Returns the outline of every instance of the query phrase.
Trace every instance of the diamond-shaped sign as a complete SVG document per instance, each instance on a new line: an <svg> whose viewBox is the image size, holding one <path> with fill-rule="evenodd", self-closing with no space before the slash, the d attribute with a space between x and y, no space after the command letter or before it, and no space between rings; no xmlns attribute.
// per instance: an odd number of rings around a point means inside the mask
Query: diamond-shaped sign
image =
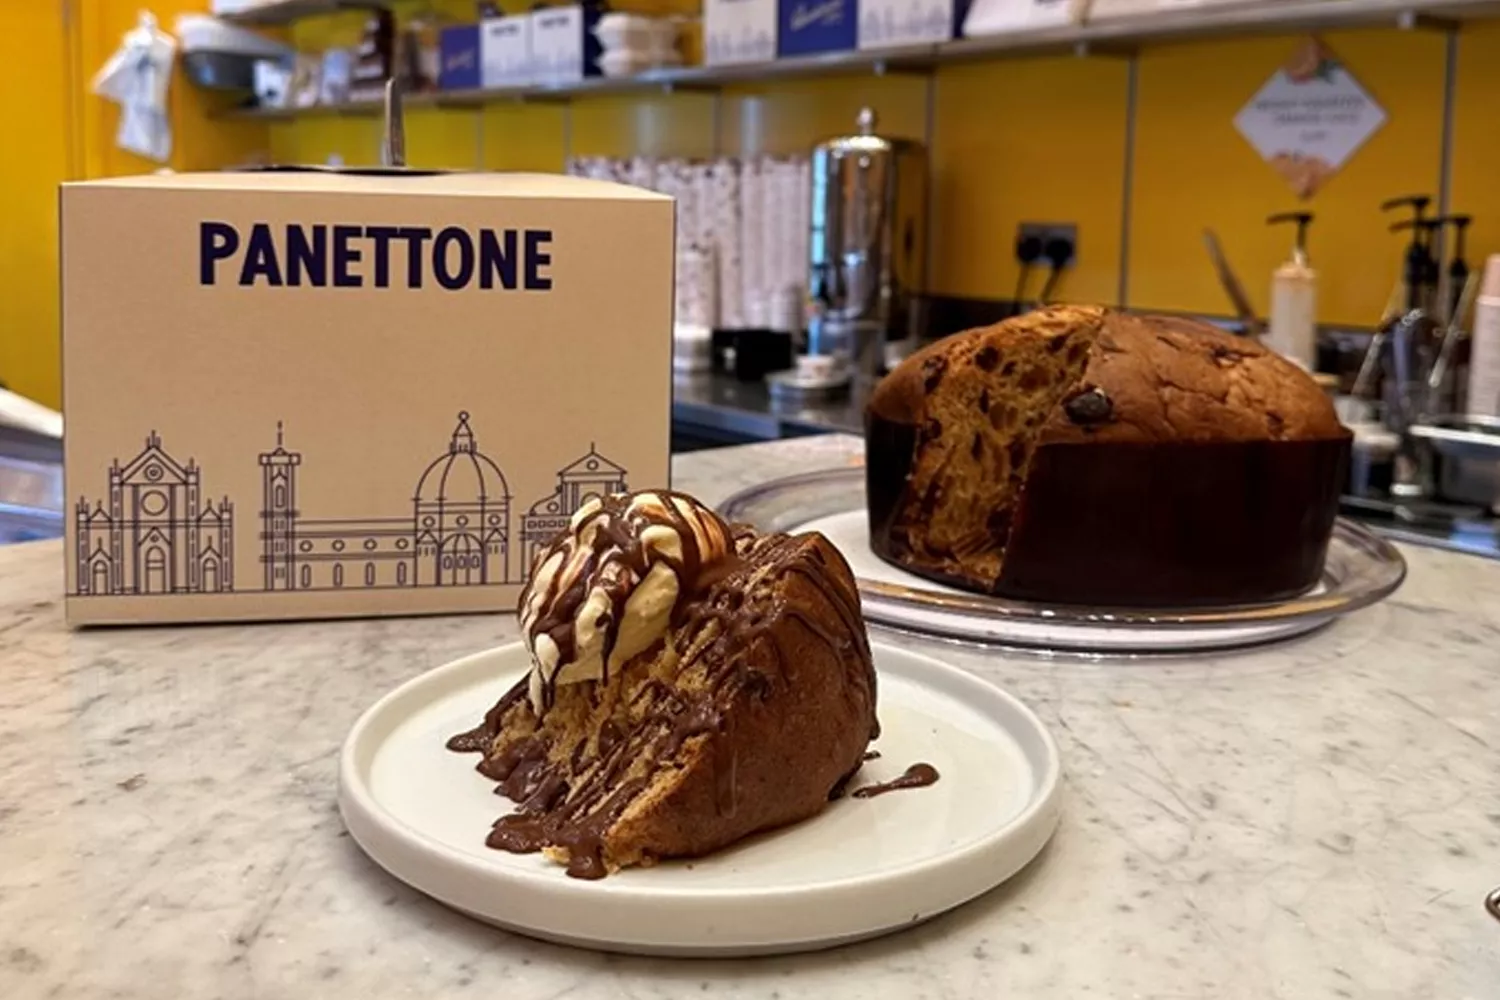
<svg viewBox="0 0 1500 1000"><path fill-rule="evenodd" d="M1300 199L1310 198L1385 123L1386 113L1319 39L1308 39L1285 65L1276 72L1235 117L1236 129L1287 182Z"/></svg>

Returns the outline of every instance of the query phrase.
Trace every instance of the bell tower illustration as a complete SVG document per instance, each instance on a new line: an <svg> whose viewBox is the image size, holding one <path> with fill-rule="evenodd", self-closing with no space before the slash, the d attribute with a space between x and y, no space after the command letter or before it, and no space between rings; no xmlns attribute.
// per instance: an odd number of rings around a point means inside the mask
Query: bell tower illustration
<svg viewBox="0 0 1500 1000"><path fill-rule="evenodd" d="M302 460L301 454L288 452L284 446L282 422L278 421L276 449L259 455L259 463L262 469L261 537L264 569L264 589L268 591L291 590L295 585L295 526L298 514L296 507L296 471Z"/></svg>

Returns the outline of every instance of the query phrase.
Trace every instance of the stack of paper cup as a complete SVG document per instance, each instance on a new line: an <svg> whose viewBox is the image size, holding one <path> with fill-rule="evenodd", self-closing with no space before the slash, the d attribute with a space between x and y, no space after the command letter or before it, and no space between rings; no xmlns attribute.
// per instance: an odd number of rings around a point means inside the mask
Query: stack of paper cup
<svg viewBox="0 0 1500 1000"><path fill-rule="evenodd" d="M805 282L807 265L808 209L804 186L808 163L803 158L772 161L769 168L773 181L771 187L776 209L768 214L774 219L774 230L767 234L769 286L774 293L787 288L800 288Z"/></svg>
<svg viewBox="0 0 1500 1000"><path fill-rule="evenodd" d="M767 239L764 176L761 161L748 161L742 168L740 178L740 191L742 291L742 306L744 322L747 327L760 328L765 326L768 318L766 276L764 272Z"/></svg>
<svg viewBox="0 0 1500 1000"><path fill-rule="evenodd" d="M677 257L676 314L678 323L713 329L718 319L715 280L715 254L712 247L694 244L681 247Z"/></svg>
<svg viewBox="0 0 1500 1000"><path fill-rule="evenodd" d="M706 209L711 218L712 241L717 250L719 325L725 328L741 328L745 326L741 199L742 181L740 165L733 160L725 159L713 163L710 173L711 196Z"/></svg>
<svg viewBox="0 0 1500 1000"><path fill-rule="evenodd" d="M658 164L656 160L647 157L637 156L628 161L625 170L625 175L620 179L625 183L648 189L655 190L657 181L656 176Z"/></svg>
<svg viewBox="0 0 1500 1000"><path fill-rule="evenodd" d="M812 173L810 160L803 159L800 164L797 200L798 210L798 219L796 257L800 271L806 269L809 263L811 210Z"/></svg>
<svg viewBox="0 0 1500 1000"><path fill-rule="evenodd" d="M566 164L567 173L642 186L675 198L678 245L678 314L692 312L692 322L720 328L764 327L794 329L800 327L807 268L810 166L806 158L757 158L741 162L727 157L697 162L679 159L572 157ZM790 303L797 301L795 325Z"/></svg>
<svg viewBox="0 0 1500 1000"><path fill-rule="evenodd" d="M778 288L772 298L770 328L777 331L791 333L795 339L799 339L803 329L804 310L803 291L798 285L789 284Z"/></svg>
<svg viewBox="0 0 1500 1000"><path fill-rule="evenodd" d="M1468 384L1467 411L1473 414L1500 417L1500 255L1492 255L1487 258L1479 293L1475 305Z"/></svg>
<svg viewBox="0 0 1500 1000"><path fill-rule="evenodd" d="M601 180L614 180L614 162L604 157L579 157L575 156L568 159L565 165L565 172L570 175Z"/></svg>

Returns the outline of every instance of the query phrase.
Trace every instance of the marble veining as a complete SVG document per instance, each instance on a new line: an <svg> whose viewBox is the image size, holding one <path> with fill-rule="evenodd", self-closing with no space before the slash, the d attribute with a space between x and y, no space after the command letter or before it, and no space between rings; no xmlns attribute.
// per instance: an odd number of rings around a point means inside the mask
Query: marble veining
<svg viewBox="0 0 1500 1000"><path fill-rule="evenodd" d="M1393 599L1303 640L1255 651L1167 662L1060 659L928 646L1031 703L1058 737L1067 774L1064 822L1041 860L1001 890L903 935L817 955L748 961L664 961L606 956L513 937L443 909L379 871L344 834L335 806L336 751L355 716L394 683L517 633L511 616L67 632L61 620L62 550L52 542L0 549L0 991L6 997L131 998L502 997L506 1000L721 998L1120 998L1492 1000L1500 996L1500 927L1481 906L1500 871L1500 563L1409 547L1410 579ZM675 484L712 501L768 476L853 461L858 447L850 438L814 438L681 457Z"/></svg>

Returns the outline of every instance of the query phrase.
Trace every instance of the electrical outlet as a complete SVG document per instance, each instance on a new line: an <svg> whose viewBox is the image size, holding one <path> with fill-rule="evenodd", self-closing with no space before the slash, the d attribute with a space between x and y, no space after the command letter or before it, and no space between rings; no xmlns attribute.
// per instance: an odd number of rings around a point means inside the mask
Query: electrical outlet
<svg viewBox="0 0 1500 1000"><path fill-rule="evenodd" d="M1078 226L1072 223L1054 223L1022 222L1018 227L1017 243L1018 255L1023 244L1031 248L1040 246L1041 252L1033 262L1036 266L1050 266L1049 253L1051 244L1065 244L1070 249L1063 269L1072 267L1076 263L1078 256Z"/></svg>

